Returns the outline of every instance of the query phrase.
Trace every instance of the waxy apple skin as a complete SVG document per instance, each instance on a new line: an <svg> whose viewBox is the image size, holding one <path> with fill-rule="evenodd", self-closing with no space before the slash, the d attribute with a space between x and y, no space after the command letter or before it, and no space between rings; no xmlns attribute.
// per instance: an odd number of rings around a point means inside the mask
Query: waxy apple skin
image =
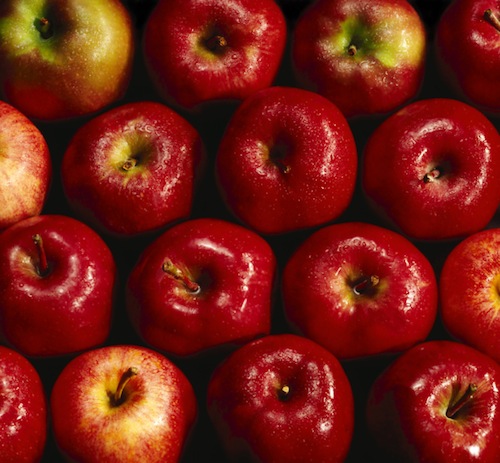
<svg viewBox="0 0 500 463"><path fill-rule="evenodd" d="M207 392L207 405L210 416L231 461L290 462L310 463L317 462L343 462L347 455L351 442L354 423L353 397L349 381L340 363L332 354L308 339L290 334L268 336L244 345L216 368L209 382Z"/></svg>
<svg viewBox="0 0 500 463"><path fill-rule="evenodd" d="M144 340L154 348L179 356L194 355L212 348L233 344L237 345L269 333L271 326L271 310L276 273L276 260L270 245L257 234L236 224L219 219L199 218L180 223L160 235L143 253L129 275L127 286L127 305L133 325Z"/></svg>
<svg viewBox="0 0 500 463"><path fill-rule="evenodd" d="M441 315L444 326L453 337L474 347L500 362L500 320L497 316L500 309L500 228L492 228L475 233L457 244L448 255L444 263L440 276L440 299Z"/></svg>
<svg viewBox="0 0 500 463"><path fill-rule="evenodd" d="M487 112L500 113L500 48L498 44L500 35L500 0L454 0L442 14L436 27L435 48L437 59L446 80L454 85L458 95L465 97L468 102Z"/></svg>
<svg viewBox="0 0 500 463"><path fill-rule="evenodd" d="M429 463L466 463L470 462L497 463L500 452L500 416L499 411L500 389L500 367L492 358L464 344L445 340L435 340L426 342L414 347L397 358L372 384L366 410L369 430L384 451L398 459L390 461ZM460 399L462 404L462 409L457 404ZM474 390L469 398L470 387Z"/></svg>
<svg viewBox="0 0 500 463"><path fill-rule="evenodd" d="M494 216L500 201L500 136L496 128L485 115L475 108L458 100L443 98L430 98L411 103L386 119L373 131L365 147L362 165L362 187L366 195L380 215L404 234L412 239L429 241L459 239L483 229Z"/></svg>
<svg viewBox="0 0 500 463"><path fill-rule="evenodd" d="M249 97L239 106L229 122L218 149L216 160L216 178L225 203L236 218L250 228L264 235L279 234L313 227L338 218L347 208L354 193L357 174L357 149L351 129L343 115L336 106L321 96L303 89L277 86L262 90Z"/></svg>
<svg viewBox="0 0 500 463"><path fill-rule="evenodd" d="M19 221L41 213L45 204L51 183L52 171L52 163L48 145L42 133L26 116L8 103L0 101L0 223L0 231Z"/></svg>
<svg viewBox="0 0 500 463"><path fill-rule="evenodd" d="M429 261L409 240L394 232L369 223L350 222L325 226L308 237L291 256L283 270L282 293L285 313L293 328L326 348L338 358L349 359L402 351L427 338L433 327L437 313L438 291L435 274Z"/></svg>
<svg viewBox="0 0 500 463"><path fill-rule="evenodd" d="M2 463L35 463L41 461L47 437L47 407L44 387L37 371L27 359L19 353L5 346L0 346L0 427L2 431L0 435L0 454Z"/></svg>
<svg viewBox="0 0 500 463"><path fill-rule="evenodd" d="M82 219L107 235L129 236L142 234L158 230L190 215L197 181L201 174L205 152L203 142L197 130L181 115L161 103L145 101L128 103L112 109L93 118L79 129L69 143L62 161L61 178L65 194L71 206Z"/></svg>
<svg viewBox="0 0 500 463"><path fill-rule="evenodd" d="M336 104L348 118L378 114L390 112L416 97L422 85L424 74L427 43L424 24L413 6L405 0L321 0L312 3L299 18L292 33L292 61L299 81L302 85L323 95Z"/></svg>
<svg viewBox="0 0 500 463"><path fill-rule="evenodd" d="M72 461L108 463L134 463L146 460L152 463L174 463L180 460L184 445L196 419L197 405L193 389L185 374L172 362L157 352L140 346L130 345L113 345L85 352L68 363L58 376L51 392L50 402L54 436L62 453ZM121 378L134 369L121 394L116 394Z"/></svg>
<svg viewBox="0 0 500 463"><path fill-rule="evenodd" d="M7 100L29 117L44 120L57 120L94 113L122 97L129 83L134 52L133 27L129 13L119 0L43 0L34 2L30 0L4 0L0 7L0 87Z"/></svg>
<svg viewBox="0 0 500 463"><path fill-rule="evenodd" d="M278 5L272 0L227 0L223 2L216 0L160 0L150 15L144 31L143 50L146 65L153 81L161 96L173 104L190 109L208 102L231 100L239 101L256 91L271 85L277 73L284 52L287 30L286 21Z"/></svg>
<svg viewBox="0 0 500 463"><path fill-rule="evenodd" d="M115 262L110 250L100 236L85 224L68 216L56 215L40 215L19 222L5 230L0 236L0 335L12 347L29 357L44 357L70 354L102 344L107 338L110 331L116 276ZM35 234L41 237L47 261L46 267L34 240Z"/></svg>

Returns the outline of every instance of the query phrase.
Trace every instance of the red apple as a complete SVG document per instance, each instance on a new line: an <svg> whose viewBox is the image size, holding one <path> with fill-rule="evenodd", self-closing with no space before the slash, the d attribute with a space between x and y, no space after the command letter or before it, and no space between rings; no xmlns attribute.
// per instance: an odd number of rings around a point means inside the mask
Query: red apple
<svg viewBox="0 0 500 463"><path fill-rule="evenodd" d="M122 97L129 83L134 52L133 26L128 11L119 0L39 0L2 0L0 7L0 88L6 99L29 117L48 120L79 116L97 111Z"/></svg>
<svg viewBox="0 0 500 463"><path fill-rule="evenodd" d="M25 115L7 103L0 101L0 205L0 231L20 220L40 214L46 202L52 175L52 163L48 146L43 134Z"/></svg>
<svg viewBox="0 0 500 463"><path fill-rule="evenodd" d="M165 105L154 102L133 102L112 109L95 117L80 128L71 140L62 160L61 177L64 191L74 211L84 220L103 232L115 235L128 236L157 230L175 221L189 216L192 207L195 187L204 154L203 143L197 130L183 117Z"/></svg>
<svg viewBox="0 0 500 463"><path fill-rule="evenodd" d="M412 5L405 0L317 0L307 9L298 20L292 32L292 60L300 83L330 99L349 117L386 113L406 103L418 94L423 80L426 55L426 30L420 17Z"/></svg>
<svg viewBox="0 0 500 463"><path fill-rule="evenodd" d="M315 341L341 359L356 358L385 353L402 351L427 338L436 320L438 293L436 278L431 264L418 248L401 235L373 224L356 222L329 225L310 235L295 251L287 262L283 272L282 291L285 313L292 326L302 334Z"/></svg>
<svg viewBox="0 0 500 463"><path fill-rule="evenodd" d="M256 337L268 334L270 330L273 284L275 279L276 263L274 254L268 243L257 234L236 224L215 218L201 218L187 221L170 228L147 247L129 276L127 287L127 303L133 325L144 340L154 348L180 356L193 355L210 348L233 344L240 344Z"/></svg>
<svg viewBox="0 0 500 463"><path fill-rule="evenodd" d="M45 391L40 377L36 369L27 359L17 352L4 346L0 346L0 460L4 463L33 463L41 461L47 438L47 416Z"/></svg>
<svg viewBox="0 0 500 463"><path fill-rule="evenodd" d="M377 378L371 388L366 408L368 429L386 454L396 457L398 461L421 463L497 463L500 450L500 366L490 357L464 344L445 340L436 340L423 343L402 354Z"/></svg>
<svg viewBox="0 0 500 463"><path fill-rule="evenodd" d="M349 205L354 192L357 172L357 150L351 129L342 113L327 99L310 91L288 87L272 87L262 90L247 98L233 115L220 143L216 160L216 177L225 202L235 216L247 226L262 234L277 234L316 226L338 218Z"/></svg>
<svg viewBox="0 0 500 463"><path fill-rule="evenodd" d="M468 102L479 107L484 110L500 113L500 48L499 44L500 30L500 0L456 0L451 3L440 17L436 29L435 42L438 64L442 67L443 75Z"/></svg>
<svg viewBox="0 0 500 463"><path fill-rule="evenodd" d="M54 437L62 453L72 461L110 463L134 463L145 461L152 463L178 462L196 417L197 404L193 389L188 379L176 365L158 352L140 346L128 345L113 345L87 351L68 363L57 378L51 393L51 409Z"/></svg>
<svg viewBox="0 0 500 463"><path fill-rule="evenodd" d="M285 47L287 28L285 19L281 10L274 0L172 0L160 0L150 15L144 30L143 53L148 70L159 93L170 102L185 108L192 108L207 102L222 100L241 100L258 90L270 86L278 71Z"/></svg>
<svg viewBox="0 0 500 463"><path fill-rule="evenodd" d="M110 330L116 270L113 257L108 247L98 234L82 223L70 217L58 215L41 215L17 222L0 234L0 334L8 344L28 356L42 357L69 354L97 346L106 340Z"/></svg>
<svg viewBox="0 0 500 463"><path fill-rule="evenodd" d="M354 422L353 397L350 383L340 363L331 353L306 338L288 334L268 336L247 344L236 351L215 370L208 384L207 404L210 417L231 461L323 463L343 462L350 448Z"/></svg>
<svg viewBox="0 0 500 463"><path fill-rule="evenodd" d="M409 237L420 240L440 240L460 238L471 234L485 227L496 213L500 200L500 135L495 127L484 114L473 107L457 100L444 98L429 98L412 103L383 121L372 133L365 148L362 178L363 188L371 203L401 231Z"/></svg>

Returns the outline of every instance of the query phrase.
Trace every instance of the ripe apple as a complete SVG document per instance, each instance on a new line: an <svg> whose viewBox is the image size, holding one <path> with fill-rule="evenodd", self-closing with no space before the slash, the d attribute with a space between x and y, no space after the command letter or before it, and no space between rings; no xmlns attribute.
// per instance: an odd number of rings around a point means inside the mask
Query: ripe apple
<svg viewBox="0 0 500 463"><path fill-rule="evenodd" d="M316 226L338 218L349 205L354 192L357 173L357 150L352 132L345 118L338 108L325 98L310 91L289 87L276 86L261 90L246 99L232 116L220 143L216 159L216 178L225 203L234 215L247 226L262 234L278 234Z"/></svg>
<svg viewBox="0 0 500 463"><path fill-rule="evenodd" d="M437 313L438 290L434 270L424 254L406 238L392 231L370 223L348 222L323 227L305 239L288 260L283 271L282 292L285 313L292 326L302 334L320 344L341 359L355 358L402 351L427 338L434 324Z"/></svg>
<svg viewBox="0 0 500 463"><path fill-rule="evenodd" d="M468 102L479 107L483 110L500 114L500 48L499 44L500 30L500 0L456 0L451 3L440 17L437 25L435 37L436 54L438 62L447 81L451 83L461 96L466 98Z"/></svg>
<svg viewBox="0 0 500 463"><path fill-rule="evenodd" d="M4 346L0 346L0 430L0 458L3 463L32 463L41 461L47 437L47 410L45 393L41 378L34 366L21 354Z"/></svg>
<svg viewBox="0 0 500 463"><path fill-rule="evenodd" d="M178 462L196 417L197 405L193 389L188 379L176 365L158 352L140 346L120 344L93 349L82 353L67 364L57 378L53 387L50 400L54 435L57 444L63 454L72 461L137 463L143 461L151 463Z"/></svg>
<svg viewBox="0 0 500 463"><path fill-rule="evenodd" d="M419 15L412 5L405 0L318 0L305 10L292 31L292 60L299 82L308 88L318 92L336 104L348 118L390 112L417 96L423 82L427 43L425 27Z"/></svg>
<svg viewBox="0 0 500 463"><path fill-rule="evenodd" d="M129 13L119 0L36 0L2 0L0 7L0 90L9 102L31 118L50 120L74 117L95 112L122 97L129 83L134 53L134 40L133 27Z"/></svg>
<svg viewBox="0 0 500 463"><path fill-rule="evenodd" d="M143 55L152 80L161 95L170 103L191 109L204 103L223 100L240 100L260 89L272 84L279 68L285 47L287 28L283 13L274 0L172 0L160 0L146 23L143 38Z"/></svg>
<svg viewBox="0 0 500 463"><path fill-rule="evenodd" d="M448 255L441 270L440 281L440 298L441 314L444 326L455 338L470 345L494 358L500 362L500 320L497 315L500 307L500 228L492 228L477 232L457 244Z"/></svg>
<svg viewBox="0 0 500 463"><path fill-rule="evenodd" d="M147 101L128 103L112 109L95 117L79 128L69 143L62 161L61 178L65 194L74 211L84 220L103 233L124 236L137 235L157 230L175 221L190 216L196 184L204 156L204 147L198 131L181 115L161 103Z"/></svg>
<svg viewBox="0 0 500 463"><path fill-rule="evenodd" d="M209 415L231 461L260 461L280 463L343 462L350 448L354 424L353 394L350 383L339 361L329 352L311 340L291 334L275 334L250 342L233 353L216 368L209 382L207 392L207 404Z"/></svg>
<svg viewBox="0 0 500 463"><path fill-rule="evenodd" d="M0 217L0 231L20 220L41 214L46 201L50 186L52 174L52 163L48 146L43 134L25 115L9 104L0 101Z"/></svg>
<svg viewBox="0 0 500 463"><path fill-rule="evenodd" d="M268 334L270 330L272 297L276 270L276 260L270 245L257 234L241 226L224 220L212 218L198 218L181 223L167 230L146 248L129 275L127 286L127 304L133 325L144 340L154 348L180 356L192 355L211 348L232 344L240 344L256 337Z"/></svg>
<svg viewBox="0 0 500 463"><path fill-rule="evenodd" d="M362 185L367 196L376 209L403 233L416 240L441 240L461 238L483 229L494 216L500 201L500 136L496 128L482 112L463 102L446 98L429 98L412 103L384 120L374 131L366 144L362 166Z"/></svg>
<svg viewBox="0 0 500 463"><path fill-rule="evenodd" d="M462 343L444 340L433 340L415 346L398 357L372 384L366 408L368 429L385 453L396 456L403 462L464 463L469 462L496 463L500 454L500 366L490 357Z"/></svg>
<svg viewBox="0 0 500 463"><path fill-rule="evenodd" d="M27 356L42 357L70 354L99 345L106 340L110 330L116 272L114 258L106 244L99 235L83 223L68 216L56 215L39 215L16 223L0 234L0 335L8 344Z"/></svg>

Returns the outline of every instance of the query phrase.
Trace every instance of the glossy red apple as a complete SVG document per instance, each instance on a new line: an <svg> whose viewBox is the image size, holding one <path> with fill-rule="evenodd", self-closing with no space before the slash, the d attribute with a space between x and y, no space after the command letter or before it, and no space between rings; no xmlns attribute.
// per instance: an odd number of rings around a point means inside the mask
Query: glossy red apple
<svg viewBox="0 0 500 463"><path fill-rule="evenodd" d="M440 17L436 28L435 41L438 63L441 67L446 80L452 84L462 97L466 98L468 102L479 107L483 110L500 114L500 48L499 44L500 36L500 0L453 0Z"/></svg>
<svg viewBox="0 0 500 463"><path fill-rule="evenodd" d="M196 418L197 404L193 389L185 374L172 362L158 352L136 345L112 345L84 352L67 364L57 378L51 393L51 409L54 437L63 455L72 461L112 463L135 463L146 460L151 463L179 462L186 441Z"/></svg>
<svg viewBox="0 0 500 463"><path fill-rule="evenodd" d="M348 208L354 192L357 173L357 150L351 129L342 113L327 99L310 91L289 87L273 87L259 91L246 99L233 115L220 143L216 160L216 177L225 202L232 213L245 225L262 234L278 234L316 226L338 218Z"/></svg>
<svg viewBox="0 0 500 463"><path fill-rule="evenodd" d="M0 90L9 102L31 118L46 120L60 119L79 116L95 112L121 98L128 86L134 53L134 38L133 27L128 11L120 0L39 0L3 0L0 6Z"/></svg>
<svg viewBox="0 0 500 463"><path fill-rule="evenodd" d="M473 107L457 100L445 98L429 98L412 103L383 121L372 133L365 148L362 170L362 185L367 196L376 209L403 233L412 238L420 240L440 240L461 238L480 230L488 224L497 210L500 200L500 136L496 128L485 115Z"/></svg>
<svg viewBox="0 0 500 463"><path fill-rule="evenodd" d="M223 2L216 0L160 0L150 15L145 27L143 38L143 53L149 73L160 94L168 101L185 108L192 108L208 102L224 100L241 100L258 90L267 87L273 83L283 56L287 31L286 21L281 10L274 0L227 0Z"/></svg>
<svg viewBox="0 0 500 463"><path fill-rule="evenodd" d="M341 359L356 358L385 353L402 351L427 338L434 324L437 313L438 290L434 271L430 263L420 250L404 237L392 231L370 223L348 222L324 227L312 234L295 250L283 269L282 292L285 313L292 326L302 334L320 344Z"/></svg>
<svg viewBox="0 0 500 463"><path fill-rule="evenodd" d="M175 221L188 217L191 212L196 184L204 156L204 145L197 130L183 117L163 104L148 101L128 103L112 109L95 117L80 128L71 140L62 160L61 179L65 194L74 211L84 220L103 232L114 235L127 236L136 235L160 229Z"/></svg>
<svg viewBox="0 0 500 463"><path fill-rule="evenodd" d="M16 223L0 234L0 334L8 344L27 356L42 357L70 354L102 344L107 338L110 331L116 271L114 259L107 245L97 233L83 223L68 216L54 215L40 215Z"/></svg>
<svg viewBox="0 0 500 463"><path fill-rule="evenodd" d="M33 463L41 461L47 438L47 410L45 393L41 378L37 370L27 359L17 352L4 346L0 346L0 458L3 463Z"/></svg>
<svg viewBox="0 0 500 463"><path fill-rule="evenodd" d="M192 355L208 349L231 344L237 345L270 332L272 298L276 267L276 260L272 249L264 239L250 230L233 223L213 218L198 218L181 223L169 229L148 246L131 272L127 286L127 303L133 325L144 340L154 348L180 356Z"/></svg>
<svg viewBox="0 0 500 463"><path fill-rule="evenodd" d="M330 353L315 343L303 337L287 334L268 336L247 344L236 351L215 370L208 385L207 396L208 412L231 461L251 461L283 463L344 462L350 447L354 423L353 397L350 383L339 361Z"/></svg>
<svg viewBox="0 0 500 463"><path fill-rule="evenodd" d="M395 457L389 461L428 463L496 463L500 454L500 406L500 366L490 357L464 344L445 340L434 340L419 345L402 354L378 377L372 386L367 404L367 424L376 441L388 456Z"/></svg>
<svg viewBox="0 0 500 463"><path fill-rule="evenodd" d="M417 96L423 81L426 58L426 30L421 18L412 5L405 0L320 0L312 3L299 18L292 32L292 60L300 83L330 99L349 117L386 113L395 109Z"/></svg>
<svg viewBox="0 0 500 463"><path fill-rule="evenodd" d="M52 163L48 146L43 134L26 116L12 106L0 100L0 145L1 149L0 162L0 230L4 229L18 221L41 213L46 202L52 177Z"/></svg>

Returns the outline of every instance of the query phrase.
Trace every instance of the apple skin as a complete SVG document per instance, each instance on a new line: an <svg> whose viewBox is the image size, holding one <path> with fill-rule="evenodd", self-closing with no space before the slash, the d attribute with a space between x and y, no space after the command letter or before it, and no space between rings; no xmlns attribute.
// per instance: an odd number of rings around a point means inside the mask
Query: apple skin
<svg viewBox="0 0 500 463"><path fill-rule="evenodd" d="M72 461L110 463L134 463L146 460L151 463L173 463L179 461L186 440L196 419L197 403L191 383L181 370L171 361L159 353L141 346L119 344L86 351L69 362L58 376L52 389L50 400L54 437L61 452ZM126 377L130 369L136 369L126 383L122 394L117 394L121 378Z"/></svg>
<svg viewBox="0 0 500 463"><path fill-rule="evenodd" d="M298 80L302 85L323 95L336 104L348 118L388 113L416 97L422 85L424 75L427 43L425 27L419 15L412 5L405 0L319 0L311 4L299 18L292 32L292 61Z"/></svg>
<svg viewBox="0 0 500 463"><path fill-rule="evenodd" d="M461 101L445 98L430 98L411 103L386 119L373 131L365 147L362 169L362 187L366 195L379 214L404 234L413 239L427 241L459 239L483 229L494 216L500 201L500 135L495 127L484 114L475 108Z"/></svg>
<svg viewBox="0 0 500 463"><path fill-rule="evenodd" d="M372 384L366 407L367 424L372 435L385 452L400 458L389 460L410 463L465 463L469 462L496 463L500 452L500 416L499 412L500 388L500 367L492 358L464 344L446 340L432 340L415 346L398 357ZM478 388L467 401L468 387ZM462 409L454 404L464 397Z"/></svg>
<svg viewBox="0 0 500 463"><path fill-rule="evenodd" d="M280 234L317 226L337 218L348 208L353 195L356 183L358 162L356 146L352 132L345 118L335 105L320 95L298 88L276 86L264 89L247 98L237 109L230 120L219 146L216 159L216 179L225 203L234 216L248 227L264 235Z"/></svg>
<svg viewBox="0 0 500 463"><path fill-rule="evenodd" d="M276 272L276 259L270 245L257 234L239 225L223 220L212 218L199 218L184 222L170 228L146 248L129 275L126 292L127 306L133 325L144 341L154 348L178 356L189 356L214 348L230 345L238 345L260 336L269 334L271 321L271 311ZM165 263L170 263L172 270L165 270Z"/></svg>
<svg viewBox="0 0 500 463"><path fill-rule="evenodd" d="M285 315L294 329L323 346L340 359L350 359L402 351L427 338L434 324L437 315L438 289L434 270L424 254L406 238L392 231L369 223L348 222L324 227L309 236L295 251L285 265L282 278L282 293Z"/></svg>
<svg viewBox="0 0 500 463"><path fill-rule="evenodd" d="M172 104L191 109L215 101L234 100L239 101L258 90L271 85L280 66L286 42L287 26L283 13L274 0L227 0L223 2L216 0L160 0L147 21L143 36L143 52L145 63L154 84L162 97Z"/></svg>
<svg viewBox="0 0 500 463"><path fill-rule="evenodd" d="M0 336L4 338L7 344L29 357L42 357L67 355L102 344L107 338L110 331L116 276L116 269L113 256L106 244L98 234L83 223L68 216L56 215L39 215L16 223L0 234ZM41 236L48 266L45 272L42 255L34 241L36 233Z"/></svg>
<svg viewBox="0 0 500 463"><path fill-rule="evenodd" d="M485 111L500 114L500 49L498 45L500 30L500 0L454 0L446 9L440 17L436 27L435 40L435 48L437 59L446 80L452 84L460 96L465 98L468 102ZM485 15L485 11L491 11L496 19L490 21Z"/></svg>
<svg viewBox="0 0 500 463"><path fill-rule="evenodd" d="M44 120L54 120L80 116L95 112L121 98L127 89L131 73L135 44L132 22L128 11L119 0L40 0L3 0L0 7L0 87L5 99L29 117Z"/></svg>
<svg viewBox="0 0 500 463"><path fill-rule="evenodd" d="M48 145L42 133L26 116L8 103L0 101L0 205L0 231L21 220L40 214L45 206L51 183L52 175L52 162Z"/></svg>
<svg viewBox="0 0 500 463"><path fill-rule="evenodd" d="M2 405L0 409L0 428L2 432L0 436L0 453L2 463L33 463L41 461L47 438L47 427L48 423L45 390L38 372L32 364L21 354L5 346L0 346L0 401Z"/></svg>
<svg viewBox="0 0 500 463"><path fill-rule="evenodd" d="M444 326L453 337L485 353L500 362L500 320L496 317L500 306L499 290L500 286L500 228L492 228L480 231L468 237L456 245L447 256L440 274L440 300L441 316Z"/></svg>
<svg viewBox="0 0 500 463"><path fill-rule="evenodd" d="M79 128L71 140L64 155L61 168L61 179L65 194L73 210L84 220L104 234L126 237L156 231L175 221L188 217L191 211L197 181L201 173L205 156L205 148L198 131L182 116L170 108L160 103L148 101L128 103L109 110L95 117Z"/></svg>

